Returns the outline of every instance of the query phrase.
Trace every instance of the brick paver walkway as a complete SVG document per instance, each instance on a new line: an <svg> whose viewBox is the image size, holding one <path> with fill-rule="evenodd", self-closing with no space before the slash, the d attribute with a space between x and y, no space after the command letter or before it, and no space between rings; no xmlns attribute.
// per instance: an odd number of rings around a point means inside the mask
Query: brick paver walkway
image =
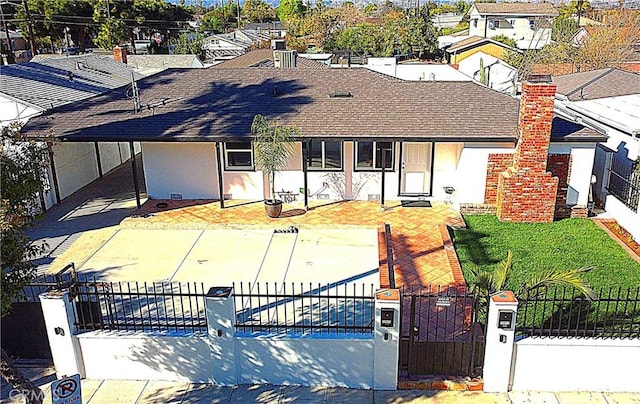
<svg viewBox="0 0 640 404"><path fill-rule="evenodd" d="M236 201L227 201L228 207L221 209L218 202L202 200L192 201L150 200L131 217L124 220L121 224L126 227L139 227L178 228L187 224L196 226L243 225L265 225L284 228L291 225L304 226L326 226L353 225L382 227L385 223L391 225L391 235L395 264L395 281L396 287L409 284L455 286L464 285L464 279L446 226L463 228L464 222L460 214L449 206L440 202L434 202L431 208L403 208L399 201L390 201L383 211L378 202L358 201L347 201L312 205L308 212L294 205L286 205L280 218L273 219L266 216L262 202L243 203ZM385 271L381 267L381 275Z"/></svg>

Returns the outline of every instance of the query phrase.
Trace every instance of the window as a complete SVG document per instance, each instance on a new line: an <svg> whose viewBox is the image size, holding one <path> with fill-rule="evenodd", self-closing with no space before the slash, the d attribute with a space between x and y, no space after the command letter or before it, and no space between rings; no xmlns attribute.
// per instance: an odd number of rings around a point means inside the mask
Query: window
<svg viewBox="0 0 640 404"><path fill-rule="evenodd" d="M310 141L310 149L308 152L307 168L311 170L324 170L329 171L338 170L342 170L343 153L342 142L336 141Z"/></svg>
<svg viewBox="0 0 640 404"><path fill-rule="evenodd" d="M472 20L473 24L473 27L476 28L478 27L478 19L474 19Z"/></svg>
<svg viewBox="0 0 640 404"><path fill-rule="evenodd" d="M225 168L228 170L254 170L253 159L253 150L251 141L247 140L248 141L225 142L224 146L225 162Z"/></svg>
<svg viewBox="0 0 640 404"><path fill-rule="evenodd" d="M380 170L382 167L383 154L384 152L385 169L393 169L393 146L392 142L356 142L356 151L355 155L356 159L356 170Z"/></svg>

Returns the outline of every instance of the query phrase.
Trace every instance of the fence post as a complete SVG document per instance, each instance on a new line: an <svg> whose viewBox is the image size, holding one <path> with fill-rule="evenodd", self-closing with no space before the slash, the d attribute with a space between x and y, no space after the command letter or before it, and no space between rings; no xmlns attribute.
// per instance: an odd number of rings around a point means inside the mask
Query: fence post
<svg viewBox="0 0 640 404"><path fill-rule="evenodd" d="M49 342L56 371L57 377L69 376L77 374L84 378L85 374L84 365L79 342L75 336L77 330L75 326L73 307L73 303L68 289L64 290L54 290L45 292L39 295Z"/></svg>
<svg viewBox="0 0 640 404"><path fill-rule="evenodd" d="M396 390L398 379L398 368L400 337L400 322L403 320L400 312L400 294L398 289L382 289L375 294L375 322L374 345L374 389L381 390Z"/></svg>
<svg viewBox="0 0 640 404"><path fill-rule="evenodd" d="M211 287L205 298L207 324L207 328L212 351L212 362L214 366L212 370L213 382L218 385L232 386L237 384L237 370L235 358L235 326L236 322L235 313L235 307L232 287Z"/></svg>
<svg viewBox="0 0 640 404"><path fill-rule="evenodd" d="M512 291L501 291L490 296L487 324L485 355L483 372L484 388L484 392L508 392L509 388L512 364L517 309L518 303Z"/></svg>

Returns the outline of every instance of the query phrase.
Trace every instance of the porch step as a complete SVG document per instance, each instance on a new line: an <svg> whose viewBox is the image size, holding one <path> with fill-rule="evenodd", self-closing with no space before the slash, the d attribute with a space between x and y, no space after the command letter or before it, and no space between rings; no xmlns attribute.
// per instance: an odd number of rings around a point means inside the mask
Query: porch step
<svg viewBox="0 0 640 404"><path fill-rule="evenodd" d="M422 376L410 375L412 376L404 375L406 376L401 375L398 382L398 390L440 390L463 391L482 391L484 386L483 380L479 377L473 378L466 376L442 376L428 375Z"/></svg>

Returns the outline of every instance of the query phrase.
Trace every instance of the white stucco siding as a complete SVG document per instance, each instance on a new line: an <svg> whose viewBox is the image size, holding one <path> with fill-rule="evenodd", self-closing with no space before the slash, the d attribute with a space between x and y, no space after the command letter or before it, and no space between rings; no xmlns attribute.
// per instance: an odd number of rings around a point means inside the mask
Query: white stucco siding
<svg viewBox="0 0 640 404"><path fill-rule="evenodd" d="M99 177L94 143L60 143L53 145L54 163L57 175L59 188L60 197L63 199L70 195L79 189L95 180Z"/></svg>
<svg viewBox="0 0 640 404"><path fill-rule="evenodd" d="M121 149L119 143L108 142L110 143L101 142L99 145L100 156L102 172L107 173L120 165L127 160L121 154ZM127 159L129 154L127 153Z"/></svg>
<svg viewBox="0 0 640 404"><path fill-rule="evenodd" d="M549 154L571 154L571 169L569 175L569 186L567 194L567 205L581 205L586 206L589 201L589 190L591 183L591 175L594 163L595 151L595 144L579 144L564 143L560 144L551 144L549 150Z"/></svg>
<svg viewBox="0 0 640 404"><path fill-rule="evenodd" d="M640 385L637 381L637 364L640 359L640 341L636 339L567 338L526 338L515 343L514 364L512 371L512 390L579 391L603 391L640 392Z"/></svg>
<svg viewBox="0 0 640 404"><path fill-rule="evenodd" d="M640 209L636 212L634 212L613 195L606 196L605 209L609 215L613 218L623 227L632 234L635 241L640 242Z"/></svg>
<svg viewBox="0 0 640 404"><path fill-rule="evenodd" d="M437 199L441 200L445 200L447 196L442 188L448 186L452 186L457 189L456 173L461 155L464 145L463 143L436 143L435 148L433 168L433 185L432 196Z"/></svg>
<svg viewBox="0 0 640 404"><path fill-rule="evenodd" d="M267 185L263 178L263 173L260 171L223 171L223 183L224 194L232 199L249 200L262 200L267 195L265 188ZM216 189L218 186L217 177L214 179ZM278 181L276 178L276 188L278 185Z"/></svg>
<svg viewBox="0 0 640 404"><path fill-rule="evenodd" d="M219 199L216 162L215 143L141 143L147 192L151 199L169 199L172 193L181 194L184 199Z"/></svg>
<svg viewBox="0 0 640 404"><path fill-rule="evenodd" d="M370 338L351 339L347 337L340 339L316 338L312 337L272 338L237 338L236 343L236 356L239 383L270 383L279 384L340 386L355 388L372 388L374 376L374 340Z"/></svg>
<svg viewBox="0 0 640 404"><path fill-rule="evenodd" d="M514 145L509 143L501 144L472 144L466 143L461 152L455 179L456 199L457 203L484 203L488 158L489 154L498 153L514 153Z"/></svg>

